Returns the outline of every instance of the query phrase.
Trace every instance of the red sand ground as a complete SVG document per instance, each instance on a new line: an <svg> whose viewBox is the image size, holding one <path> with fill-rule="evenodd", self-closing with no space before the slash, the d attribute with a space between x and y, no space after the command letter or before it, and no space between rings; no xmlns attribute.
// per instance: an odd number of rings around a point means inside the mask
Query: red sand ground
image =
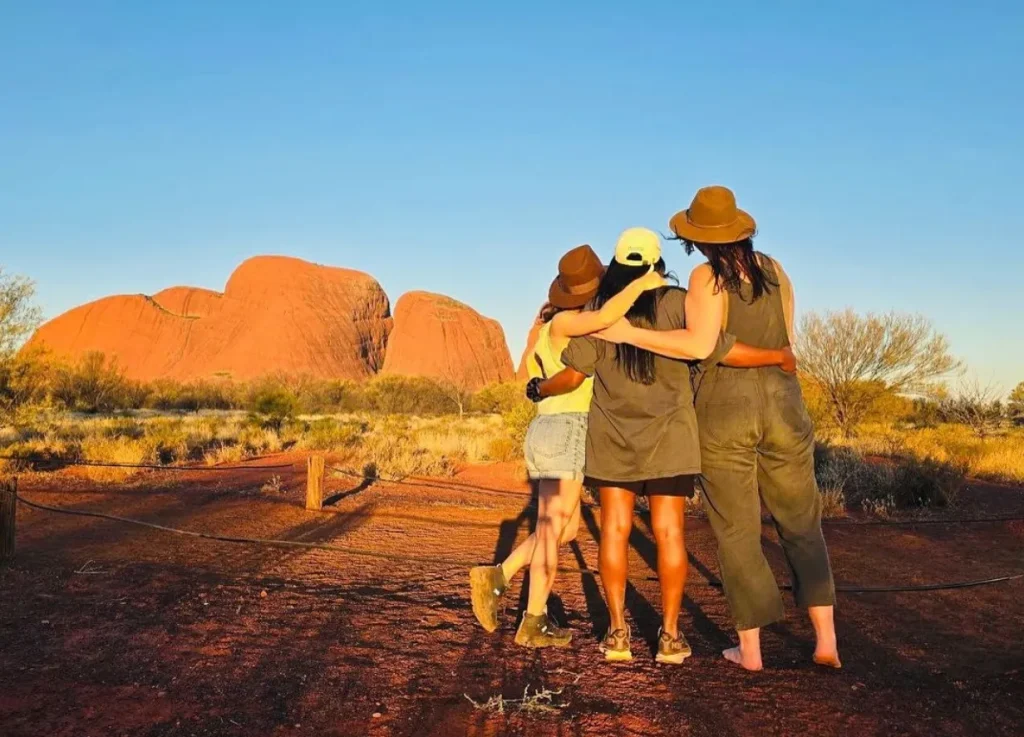
<svg viewBox="0 0 1024 737"><path fill-rule="evenodd" d="M956 592L841 595L838 618L845 668L835 673L811 666L812 631L797 613L764 635L768 673L746 674L722 661L717 653L731 641L724 599L707 581L716 569L712 534L703 519L690 519L687 537L693 565L683 621L696 656L679 668L657 667L645 650L634 664L606 665L595 644L606 619L595 579L577 574L561 576L552 608L577 632L573 648L563 651L525 652L512 642L519 583L512 589L505 626L492 636L477 628L470 612L464 567L395 563L322 551L273 549L209 542L98 520L61 516L20 508L17 560L0 571L0 732L6 737L49 735L666 735L1019 735L1024 733L1024 580ZM65 475L21 479L24 496L43 503L113 513L202 531L324 542L458 560L488 560L504 554L528 526L527 498L378 484L359 490L343 479L329 480L334 503L319 514L302 510L304 467L300 458L291 469L245 473L156 472L107 488ZM1024 570L1024 523L952 526L829 526L826 531L839 583L877 585L974 579ZM656 636L658 597L651 532L641 518L635 530L629 608L639 640ZM558 714L490 713L475 710L466 696L482 702L499 693L510 699L543 686L557 691ZM1024 514L1024 493L989 485L972 489L958 514ZM598 510L588 511L578 543L564 554L564 565L596 567ZM507 468L476 468L460 477L463 481L516 488ZM775 536L766 529L766 545L775 566L780 562ZM283 492L260 491L274 473L281 475Z"/></svg>

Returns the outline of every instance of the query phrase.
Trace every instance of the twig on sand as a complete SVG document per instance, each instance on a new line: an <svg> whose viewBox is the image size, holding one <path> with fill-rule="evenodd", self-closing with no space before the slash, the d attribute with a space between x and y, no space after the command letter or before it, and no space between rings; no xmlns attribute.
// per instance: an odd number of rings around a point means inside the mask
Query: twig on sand
<svg viewBox="0 0 1024 737"><path fill-rule="evenodd" d="M463 696L478 710L502 714L506 713L506 709L517 712L532 712L553 713L565 708L566 704L554 703L554 697L561 695L563 690L552 691L543 686L531 695L527 684L522 699L509 699L500 694L490 697L485 703L477 702L466 694Z"/></svg>
<svg viewBox="0 0 1024 737"><path fill-rule="evenodd" d="M98 568L92 568L91 566L94 561L90 559L73 573L83 575L95 575L104 573L106 572Z"/></svg>
<svg viewBox="0 0 1024 737"><path fill-rule="evenodd" d="M583 674L579 673L575 673L571 671L564 669L560 668L552 672L555 674L570 676L574 678L573 685L578 685L580 681L583 677Z"/></svg>

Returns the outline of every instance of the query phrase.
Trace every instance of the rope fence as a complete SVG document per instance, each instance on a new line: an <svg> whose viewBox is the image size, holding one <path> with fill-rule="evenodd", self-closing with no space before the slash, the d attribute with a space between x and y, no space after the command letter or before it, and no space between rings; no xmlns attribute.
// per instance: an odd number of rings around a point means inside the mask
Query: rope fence
<svg viewBox="0 0 1024 737"><path fill-rule="evenodd" d="M0 495L12 497L18 502L30 508L51 513L73 516L95 518L156 530L162 532L218 542L270 547L316 549L341 553L355 556L399 562L434 565L466 569L478 565L478 561L465 561L444 557L390 553L336 544L224 535L181 529L121 516L81 510L74 510L42 504L26 499L15 490L4 493L1 489ZM881 586L837 585L836 592L854 594L926 592L972 588L1016 580L1024 578L1024 572L982 579L946 583L894 586ZM558 567L557 572L564 574L597 577L600 573L590 568L576 568ZM721 588L721 582L710 577L703 586ZM791 590L791 585L783 585L782 589Z"/></svg>

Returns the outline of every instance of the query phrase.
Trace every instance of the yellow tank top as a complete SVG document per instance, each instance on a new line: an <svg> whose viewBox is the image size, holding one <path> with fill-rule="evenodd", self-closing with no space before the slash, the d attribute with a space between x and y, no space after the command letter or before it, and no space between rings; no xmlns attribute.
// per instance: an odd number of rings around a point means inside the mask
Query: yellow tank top
<svg viewBox="0 0 1024 737"><path fill-rule="evenodd" d="M527 362L529 378L541 377L550 378L565 368L560 358L561 350L555 351L550 333L551 321L541 327L532 353ZM578 388L568 394L546 398L537 404L537 414L588 413L593 392L593 377L588 377ZM543 365L543 369L538 363L538 358Z"/></svg>

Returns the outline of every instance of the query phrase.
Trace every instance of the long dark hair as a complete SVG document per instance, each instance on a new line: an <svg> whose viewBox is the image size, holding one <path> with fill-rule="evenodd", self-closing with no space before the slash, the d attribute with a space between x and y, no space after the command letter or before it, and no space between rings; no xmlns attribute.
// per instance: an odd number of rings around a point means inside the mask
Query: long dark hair
<svg viewBox="0 0 1024 737"><path fill-rule="evenodd" d="M543 324L550 322L558 313L568 310L566 308L559 307L547 301L541 308L538 315L537 321Z"/></svg>
<svg viewBox="0 0 1024 737"><path fill-rule="evenodd" d="M696 248L707 258L719 289L739 294L744 276L750 281L752 288L752 302L766 294L770 294L772 287L778 287L779 283L767 272L755 253L752 236L740 241L727 244L708 244L682 239L686 253L691 254Z"/></svg>
<svg viewBox="0 0 1024 737"><path fill-rule="evenodd" d="M647 385L653 384L655 379L654 354L648 351L629 344L616 345L616 361L619 368L624 371L631 380ZM648 271L649 266L631 266L622 264L613 260L605 272L593 302L595 309L600 309L606 302ZM643 293L634 303L626 315L630 323L638 327L653 328L655 324L660 290L650 290ZM666 275L666 266L664 260L659 260L654 268L659 273L674 281L674 277L670 274Z"/></svg>

